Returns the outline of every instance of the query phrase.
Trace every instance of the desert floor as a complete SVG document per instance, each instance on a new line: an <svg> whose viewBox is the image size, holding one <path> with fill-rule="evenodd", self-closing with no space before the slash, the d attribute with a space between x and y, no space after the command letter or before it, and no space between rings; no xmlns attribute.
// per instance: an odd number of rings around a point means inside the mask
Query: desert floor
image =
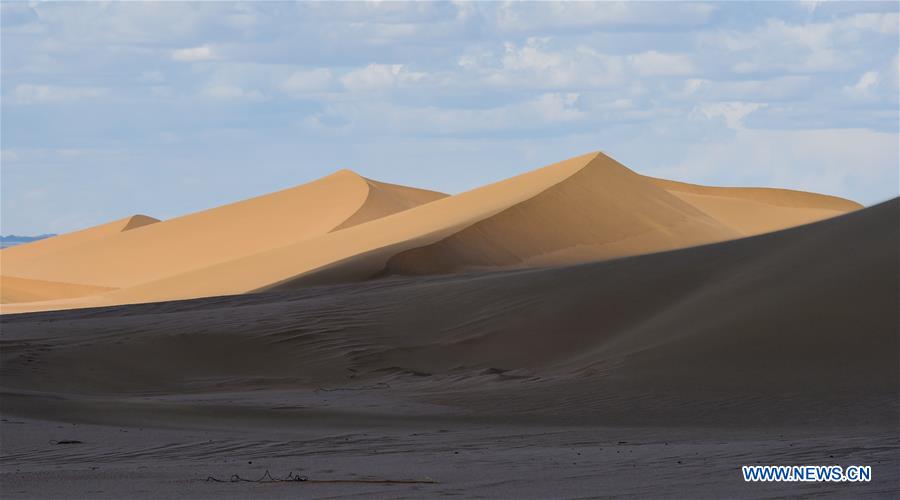
<svg viewBox="0 0 900 500"><path fill-rule="evenodd" d="M898 435L898 199L835 218L782 231L696 247L580 265L429 276L391 277L357 283L304 287L244 295L2 316L2 343L2 492L4 498L431 497L449 495L492 498L604 497L673 498L896 497L900 488L900 439ZM872 465L871 483L747 484L740 478L742 464ZM258 478L267 470L276 477L298 472L311 481L267 484L206 481L208 476ZM373 483L360 480L434 480L420 483Z"/></svg>
<svg viewBox="0 0 900 500"><path fill-rule="evenodd" d="M4 451L2 472L3 498L414 498L452 496L467 498L829 498L891 498L897 494L900 446L896 430L886 426L825 427L820 425L774 426L646 426L634 427L580 424L561 425L550 419L527 420L441 415L439 409L421 408L423 415L403 417L305 411L301 405L324 405L349 397L332 393L300 396L282 394L225 394L207 398L180 398L177 404L162 398L149 398L129 404L104 404L102 417L90 403L55 400L4 402L20 412L66 411L66 421L9 416L1 428ZM743 483L739 466L758 463L793 464L871 464L875 481L869 483ZM268 483L216 483L205 480L210 475L226 480L233 474L256 480L267 471L280 478L292 471L313 480L406 479L434 479L437 484L322 483L306 482ZM362 396L373 413L393 402L384 390L371 390ZM52 445L52 440L81 440L84 444ZM277 401L291 401L291 406L281 406Z"/></svg>

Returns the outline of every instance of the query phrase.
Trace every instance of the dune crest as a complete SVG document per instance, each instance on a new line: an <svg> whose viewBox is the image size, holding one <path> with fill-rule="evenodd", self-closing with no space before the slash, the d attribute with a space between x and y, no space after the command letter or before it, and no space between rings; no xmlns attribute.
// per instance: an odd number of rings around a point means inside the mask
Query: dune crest
<svg viewBox="0 0 900 500"><path fill-rule="evenodd" d="M754 235L825 219L862 208L860 204L837 197L786 189L756 188L712 187L647 177L654 183L743 235Z"/></svg>
<svg viewBox="0 0 900 500"><path fill-rule="evenodd" d="M112 288L69 283L27 279L0 275L0 304L43 301L63 299L99 294L113 290Z"/></svg>
<svg viewBox="0 0 900 500"><path fill-rule="evenodd" d="M2 312L22 312L184 299L365 280L380 276L439 274L478 270L563 265L651 253L718 242L804 224L855 210L860 205L835 197L779 189L707 187L641 176L601 152L583 155L454 196L370 180L345 169L308 184L142 227L139 231L122 231L102 239L92 239L62 251L4 264L4 274L18 278L101 287L105 291L76 297L45 293L48 300L5 304Z"/></svg>
<svg viewBox="0 0 900 500"><path fill-rule="evenodd" d="M33 259L41 258L54 253L67 251L80 245L159 222L159 220L149 216L137 214L132 216L84 229L7 248L0 250L0 264L6 269L14 269L23 262Z"/></svg>
<svg viewBox="0 0 900 500"><path fill-rule="evenodd" d="M79 283L105 287L127 287L181 273L315 237L342 228L362 223L422 203L445 196L440 193L380 183L376 186L366 179L348 170L341 170L329 176L304 185L160 222L136 231L123 232L101 240L87 241L68 251L44 255L20 262L4 263L4 274L30 279Z"/></svg>
<svg viewBox="0 0 900 500"><path fill-rule="evenodd" d="M544 266L613 258L688 246L737 237L736 233L699 210L652 184L606 155L598 153L575 173L539 194L480 221L434 244L407 251L392 257L387 265L387 272L398 274L434 274L460 270L497 267Z"/></svg>

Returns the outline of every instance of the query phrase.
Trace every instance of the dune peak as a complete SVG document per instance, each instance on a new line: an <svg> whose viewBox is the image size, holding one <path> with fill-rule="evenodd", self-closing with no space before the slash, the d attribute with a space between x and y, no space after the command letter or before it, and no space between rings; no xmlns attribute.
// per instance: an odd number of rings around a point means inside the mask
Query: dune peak
<svg viewBox="0 0 900 500"><path fill-rule="evenodd" d="M155 223L160 222L160 220L153 217L141 214L135 214L125 219L125 223L121 230L122 231L126 231L144 226Z"/></svg>
<svg viewBox="0 0 900 500"><path fill-rule="evenodd" d="M366 179L365 177L353 170L348 168L341 168L325 177L344 177L351 178Z"/></svg>

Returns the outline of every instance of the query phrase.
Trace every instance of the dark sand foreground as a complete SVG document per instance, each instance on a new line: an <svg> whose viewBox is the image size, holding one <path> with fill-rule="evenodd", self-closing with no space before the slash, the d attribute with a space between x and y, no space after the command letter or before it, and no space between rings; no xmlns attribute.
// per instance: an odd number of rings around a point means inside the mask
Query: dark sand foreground
<svg viewBox="0 0 900 500"><path fill-rule="evenodd" d="M896 498L900 493L898 294L898 235L900 203L896 200L818 223L724 243L582 265L436 277L387 278L368 282L185 301L2 316L1 483L3 497L112 498L482 497L539 498L557 497L708 498L763 497ZM741 464L871 464L871 483L754 484L741 481ZM433 479L438 483L215 483L205 478L258 477L266 470L279 477L293 471L314 480Z"/></svg>

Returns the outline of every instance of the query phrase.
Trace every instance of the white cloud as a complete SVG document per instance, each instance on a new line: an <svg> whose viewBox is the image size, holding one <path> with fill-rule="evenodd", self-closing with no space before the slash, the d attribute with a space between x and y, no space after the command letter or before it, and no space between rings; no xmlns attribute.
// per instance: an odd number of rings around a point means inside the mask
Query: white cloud
<svg viewBox="0 0 900 500"><path fill-rule="evenodd" d="M889 72L893 75L893 81L895 88L900 87L900 53L895 55L890 64Z"/></svg>
<svg viewBox="0 0 900 500"><path fill-rule="evenodd" d="M669 9L661 9L651 3L630 2L506 2L497 6L494 18L497 27L502 31L529 32L540 30L566 30L595 27L622 25L667 27L681 25L698 25L706 21L717 7L710 4L687 3L671 5Z"/></svg>
<svg viewBox="0 0 900 500"><path fill-rule="evenodd" d="M900 14L893 12L883 13L863 13L837 18L827 22L795 23L773 18L748 30L719 31L701 34L698 38L699 43L707 46L720 47L733 54L728 59L732 60L730 69L739 73L750 73L775 71L791 73L802 73L840 71L849 69L863 52L860 43L861 38L870 34L877 35L896 34L900 23Z"/></svg>
<svg viewBox="0 0 900 500"><path fill-rule="evenodd" d="M208 45L202 45L200 46L173 50L171 54L172 59L176 61L187 62L192 62L210 60L214 58L215 54L214 49Z"/></svg>
<svg viewBox="0 0 900 500"><path fill-rule="evenodd" d="M225 15L225 23L233 27L243 34L252 34L260 24L262 15L256 10L252 4L246 3L236 2L230 5L233 9L233 11Z"/></svg>
<svg viewBox="0 0 900 500"><path fill-rule="evenodd" d="M204 88L202 92L203 95L210 98L226 100L259 100L263 99L262 93L257 90L246 90L236 85L224 84L213 84Z"/></svg>
<svg viewBox="0 0 900 500"><path fill-rule="evenodd" d="M57 37L75 41L79 44L106 44L151 43L161 39L177 43L202 29L204 24L209 24L212 17L229 8L224 5L205 4L198 2L167 3L143 2L123 2L97 3L86 9L84 4L70 3L53 4L42 2L28 2L36 15L36 25Z"/></svg>
<svg viewBox="0 0 900 500"><path fill-rule="evenodd" d="M99 87L74 87L50 85L20 84L15 87L12 93L12 96L15 102L27 104L34 103L56 103L67 102L98 98L103 96L107 93L107 89Z"/></svg>
<svg viewBox="0 0 900 500"><path fill-rule="evenodd" d="M138 81L142 83L159 83L164 82L165 78L164 74L160 71L156 70L148 70L146 71L142 71L138 77Z"/></svg>
<svg viewBox="0 0 900 500"><path fill-rule="evenodd" d="M740 52L744 54L731 68L738 73L751 73L768 71L774 69L790 73L826 71L838 70L847 67L849 62L833 47L837 34L838 25L834 23L814 23L792 24L780 19L769 19L762 25L748 31L738 32L721 32L716 35L702 35L701 40L721 46L732 52Z"/></svg>
<svg viewBox="0 0 900 500"><path fill-rule="evenodd" d="M896 134L859 129L770 130L739 128L732 137L717 141L692 145L678 162L652 170L652 175L693 182L724 185L752 185L789 188L845 196L858 201L881 201L898 195L898 155Z"/></svg>
<svg viewBox="0 0 900 500"><path fill-rule="evenodd" d="M302 70L294 71L283 80L279 85L280 89L286 93L293 96L297 96L312 92L324 90L329 86L332 80L332 71L326 68L318 68L310 70Z"/></svg>
<svg viewBox="0 0 900 500"><path fill-rule="evenodd" d="M541 46L546 45L548 38L537 38L533 37L528 39L526 44L520 48L511 43L505 43L505 51L502 61L503 68L510 70L526 70L545 71L557 68L566 62L562 54L549 52L541 50Z"/></svg>
<svg viewBox="0 0 900 500"><path fill-rule="evenodd" d="M340 81L349 91L378 91L421 81L427 75L419 72L411 72L402 64L387 65L383 64L371 64L366 67L349 72L341 77Z"/></svg>
<svg viewBox="0 0 900 500"><path fill-rule="evenodd" d="M662 53L655 51L648 51L641 53L629 56L628 60L639 75L649 76L658 75L688 75L697 71L689 56L681 54L676 54Z"/></svg>
<svg viewBox="0 0 900 500"><path fill-rule="evenodd" d="M766 102L800 98L809 94L811 90L812 79L807 76L790 76L778 77L762 80L713 80L701 78L692 78L685 81L680 92L674 92L673 97L689 100L695 99L733 101L745 101Z"/></svg>
<svg viewBox="0 0 900 500"><path fill-rule="evenodd" d="M149 93L153 96L162 99L171 99L176 96L176 92L174 88L170 86L164 85L154 85L149 87Z"/></svg>
<svg viewBox="0 0 900 500"><path fill-rule="evenodd" d="M648 51L627 55L608 54L600 52L589 46L550 48L552 39L532 37L520 45L508 41L501 56L487 52L471 52L463 55L457 61L458 66L481 77L485 83L499 87L555 89L585 89L621 85L636 77L688 75L698 70L689 56L682 54Z"/></svg>
<svg viewBox="0 0 900 500"><path fill-rule="evenodd" d="M503 54L499 57L491 53L469 53L459 59L459 65L465 70L473 73L487 84L498 87L550 89L578 88L609 85L621 81L624 73L624 65L621 58L607 56L585 47L580 47L564 52L546 49L549 40L531 37L521 46L511 43L505 43Z"/></svg>
<svg viewBox="0 0 900 500"><path fill-rule="evenodd" d="M866 71L859 79L855 85L843 87L843 92L853 98L865 98L871 96L873 90L878 84L880 80L880 74L876 71Z"/></svg>
<svg viewBox="0 0 900 500"><path fill-rule="evenodd" d="M7 164L18 161L19 157L19 153L15 150L11 149L2 149L0 152L0 159L3 163L7 163Z"/></svg>
<svg viewBox="0 0 900 500"><path fill-rule="evenodd" d="M810 14L814 12L823 2L822 0L800 0L801 6Z"/></svg>
<svg viewBox="0 0 900 500"><path fill-rule="evenodd" d="M527 100L506 105L482 109L469 109L403 106L384 102L355 101L335 103L325 112L311 116L306 121L307 127L322 131L339 131L343 133L381 134L448 135L506 131L539 130L551 124L559 125L577 122L586 118L589 114L578 107L579 93L544 93Z"/></svg>
<svg viewBox="0 0 900 500"><path fill-rule="evenodd" d="M696 107L694 111L700 115L708 119L712 119L721 118L725 120L727 126L732 129L737 130L744 128L743 121L747 116L757 110L766 106L765 104L744 102L714 102L712 103L703 103Z"/></svg>
<svg viewBox="0 0 900 500"><path fill-rule="evenodd" d="M577 108L577 102L580 94L575 93L548 93L540 96L536 99L533 105L539 116L551 122L563 122L577 120L584 117L585 113Z"/></svg>
<svg viewBox="0 0 900 500"><path fill-rule="evenodd" d="M300 149L309 172L321 173L339 161L364 167L378 160L360 155L362 145L376 143L391 161L383 168L402 181L404 176L419 175L438 187L465 177L421 168L411 154L388 155L402 145L451 144L455 155L471 146L481 152L469 158L472 174L459 182L476 185L483 170L500 177L496 165L480 153L509 158L509 150L541 152L520 166L509 160L508 173L590 149L635 151L634 168L666 162L687 167L691 160L710 168L707 180L740 183L731 173L761 172L747 182L777 184L774 172L790 169L793 161L814 181L819 173L813 140L848 141L860 148L887 147L861 129L897 136L900 64L897 54L896 4L853 3L820 5L806 13L800 5L771 4L750 10L733 3L476 3L372 2L303 4L202 2L84 3L3 3L3 90L4 148L38 147L48 149L112 147L131 152L177 140L178 148L153 148L154 162L107 161L110 171L134 164L128 175L143 178L160 194L170 189L155 165L179 165L179 155L210 159L190 164L194 177L223 179L236 199L246 193L246 144L257 144L273 165L294 164ZM30 165L58 165L59 171L99 173L95 159L59 154L33 161ZM61 182L59 176L24 175L7 184ZM863 193L862 180L850 175L837 194ZM270 176L268 187L301 180L292 167L284 177ZM56 214L28 209L40 215L20 224L37 228ZM896 159L884 154L864 159L896 169ZM67 102L90 102L91 113L73 113ZM737 154L780 167L756 168ZM95 198L112 189L83 186ZM802 141L793 154L783 136ZM803 129L846 130L855 127L859 130L828 134ZM38 116L25 103L45 103ZM4 205L5 217L23 219ZM850 146L841 156L852 166ZM193 109L188 120L179 119L184 109ZM132 198L112 208L125 211Z"/></svg>
<svg viewBox="0 0 900 500"><path fill-rule="evenodd" d="M897 34L900 29L900 13L894 12L890 13L868 13L856 14L835 22L840 29L847 30L855 30L872 31L883 34Z"/></svg>

